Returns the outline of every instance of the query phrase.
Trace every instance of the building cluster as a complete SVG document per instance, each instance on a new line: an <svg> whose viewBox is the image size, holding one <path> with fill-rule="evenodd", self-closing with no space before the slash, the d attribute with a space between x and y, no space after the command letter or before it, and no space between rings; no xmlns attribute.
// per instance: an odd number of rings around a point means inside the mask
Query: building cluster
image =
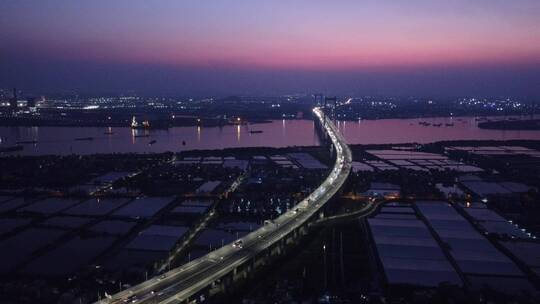
<svg viewBox="0 0 540 304"><path fill-rule="evenodd" d="M367 248L371 252L364 263L375 266L378 270L370 269L369 276L381 290L380 297L392 301L434 300L443 295L448 299L488 299L498 303L512 299L531 303L539 299L540 279L537 260L540 252L538 221L540 197L538 193L540 182L537 176L540 172L540 151L536 142L512 142L486 145L482 142L438 143L426 145L405 145L353 146L354 162L349 184L345 189L345 197L375 199L382 202L377 211L366 220ZM361 291L367 293L373 286Z"/></svg>
<svg viewBox="0 0 540 304"><path fill-rule="evenodd" d="M13 88L11 96L6 96L4 99L0 98L0 113L3 114L15 115L36 113L38 108L44 103L45 99L44 97L21 97L16 88Z"/></svg>
<svg viewBox="0 0 540 304"><path fill-rule="evenodd" d="M506 98L474 98L442 99L409 97L400 98L392 97L386 97L386 98L371 96L351 98L350 102L341 104L336 110L336 118L344 120L375 119L378 118L407 118L428 117L477 116L518 115L531 115L540 111L540 108L534 100Z"/></svg>
<svg viewBox="0 0 540 304"><path fill-rule="evenodd" d="M383 205L379 213L368 220L369 228L375 245L374 248L384 272L384 281L393 288L410 285L418 287L438 287L442 285L453 285L466 288L471 293L479 293L488 290L508 296L532 294L536 293L535 282L537 282L536 263L526 257L533 252L527 252L528 247L537 253L540 245L532 242L532 236L515 228L513 224L488 208L485 204L477 203L472 205L450 204L444 201L418 201L411 203L390 203Z"/></svg>
<svg viewBox="0 0 540 304"><path fill-rule="evenodd" d="M258 151L246 152L239 155L201 153L151 155L124 156L120 159L113 155L74 157L30 157L10 158L13 168L6 171L4 177L12 183L0 189L0 248L7 258L0 263L0 272L11 279L0 287L7 299L17 299L23 296L45 303L62 302L92 302L99 295L111 294L227 245L261 226L263 222L290 209L325 178L329 167L308 151L289 151L285 149L270 153ZM61 176L53 183L42 183L26 174L39 168L48 174ZM84 172L79 178L67 179L61 184L61 177L66 166L71 166L75 175Z"/></svg>

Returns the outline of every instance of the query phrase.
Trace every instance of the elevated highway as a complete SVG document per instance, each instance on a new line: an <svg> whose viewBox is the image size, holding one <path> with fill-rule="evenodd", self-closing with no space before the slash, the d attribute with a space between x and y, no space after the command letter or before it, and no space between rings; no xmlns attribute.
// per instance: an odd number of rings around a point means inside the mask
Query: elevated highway
<svg viewBox="0 0 540 304"><path fill-rule="evenodd" d="M378 207L387 202L383 200L379 201L370 199L370 201L366 203L363 207L357 210L345 213L332 216L327 216L318 220L313 223L313 225L318 226L329 226L337 224L341 224L353 221L357 221L360 218L368 217L376 211L377 211Z"/></svg>
<svg viewBox="0 0 540 304"><path fill-rule="evenodd" d="M309 223L320 217L322 207L338 192L345 182L350 172L352 159L351 152L344 139L332 122L325 118L320 108L314 108L313 112L320 126L326 133L332 144L336 157L334 166L328 177L323 181L321 185L295 207L274 220L265 222L264 226L236 241L188 263L113 295L109 295L96 303L187 303L200 298L204 293L212 294L211 290L225 290L228 283L232 284L236 280L244 277L258 267L265 264L269 256L281 254L285 247L307 233Z"/></svg>

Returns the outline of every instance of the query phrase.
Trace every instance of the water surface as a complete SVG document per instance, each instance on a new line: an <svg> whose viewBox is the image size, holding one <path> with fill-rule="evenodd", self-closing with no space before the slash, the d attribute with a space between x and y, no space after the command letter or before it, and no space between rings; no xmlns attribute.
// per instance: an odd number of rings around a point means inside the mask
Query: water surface
<svg viewBox="0 0 540 304"><path fill-rule="evenodd" d="M275 120L269 123L245 126L203 127L177 127L166 130L132 130L128 128L112 128L113 134L105 134L108 129L91 127L0 127L1 147L14 146L16 142L37 140L37 144L25 144L23 151L9 153L30 155L59 154L128 153L126 152L147 153L201 149L215 149L245 147L270 147L311 146L320 144L312 120ZM426 143L445 140L502 140L521 139L540 140L540 131L491 130L477 128L478 121L473 117L455 117L449 118L394 119L350 121L337 122L338 126L350 144ZM91 136L94 140L74 140ZM422 126L419 122L427 122L431 126ZM262 131L264 133L250 133L255 130Z"/></svg>

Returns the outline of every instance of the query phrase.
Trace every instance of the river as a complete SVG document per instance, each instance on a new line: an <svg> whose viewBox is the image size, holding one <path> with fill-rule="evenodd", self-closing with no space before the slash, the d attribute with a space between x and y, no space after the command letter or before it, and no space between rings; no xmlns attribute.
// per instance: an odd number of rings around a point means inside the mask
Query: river
<svg viewBox="0 0 540 304"><path fill-rule="evenodd" d="M168 130L133 130L129 128L115 128L111 129L92 127L0 127L0 148L13 146L22 141L36 141L36 144L23 144L24 150L17 152L3 153L3 155L23 154L28 155L42 155L51 154L64 155L73 153L78 154L111 153L151 153L200 149L216 149L242 147L268 147L311 146L320 144L314 129L314 122L310 120L276 120L269 123L246 126L202 127L175 127ZM449 118L392 119L352 121L343 121L336 123L350 144L381 144L417 142L426 143L444 140L499 140L522 139L540 140L540 131L512 131L479 129L475 117L455 117ZM422 126L419 122L428 122L431 126ZM75 140L78 138L92 138L92 140ZM255 130L263 133L250 133ZM111 130L113 134L105 134Z"/></svg>

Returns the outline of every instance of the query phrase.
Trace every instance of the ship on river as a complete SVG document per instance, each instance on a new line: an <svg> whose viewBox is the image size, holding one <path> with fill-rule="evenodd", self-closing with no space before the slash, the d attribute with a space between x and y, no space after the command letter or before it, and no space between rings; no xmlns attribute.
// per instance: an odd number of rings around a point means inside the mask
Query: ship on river
<svg viewBox="0 0 540 304"><path fill-rule="evenodd" d="M151 127L150 122L147 120L145 120L140 123L137 121L135 116L133 116L131 124L131 128L134 129L150 129Z"/></svg>

